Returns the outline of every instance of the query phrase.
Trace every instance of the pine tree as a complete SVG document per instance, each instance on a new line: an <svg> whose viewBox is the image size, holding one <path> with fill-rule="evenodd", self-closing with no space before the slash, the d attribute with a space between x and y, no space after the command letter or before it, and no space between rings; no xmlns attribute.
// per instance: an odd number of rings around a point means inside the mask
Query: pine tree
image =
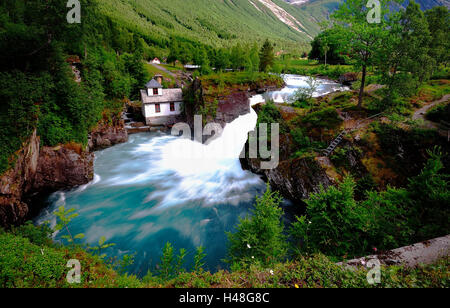
<svg viewBox="0 0 450 308"><path fill-rule="evenodd" d="M285 236L283 233L284 229L284 225L282 221L283 211L280 207L282 199L278 192L272 192L268 183L267 189L262 197L257 197L255 207L251 216L240 220L236 233L228 233L229 245L229 257L227 261L235 266L245 266L253 263L258 262L264 265L268 265L274 262L282 261L286 255L287 249L287 244Z"/></svg>
<svg viewBox="0 0 450 308"><path fill-rule="evenodd" d="M274 49L273 45L268 41L270 40L266 40L260 52L260 63L259 68L261 72L266 72L274 63L275 56L274 53Z"/></svg>

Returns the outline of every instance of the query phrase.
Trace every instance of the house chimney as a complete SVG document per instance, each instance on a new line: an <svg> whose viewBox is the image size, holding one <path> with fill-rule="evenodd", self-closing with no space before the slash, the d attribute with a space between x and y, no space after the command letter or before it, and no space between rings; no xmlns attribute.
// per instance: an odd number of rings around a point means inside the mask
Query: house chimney
<svg viewBox="0 0 450 308"><path fill-rule="evenodd" d="M155 75L154 78L158 83L162 85L163 77L164 76L157 74L159 75Z"/></svg>

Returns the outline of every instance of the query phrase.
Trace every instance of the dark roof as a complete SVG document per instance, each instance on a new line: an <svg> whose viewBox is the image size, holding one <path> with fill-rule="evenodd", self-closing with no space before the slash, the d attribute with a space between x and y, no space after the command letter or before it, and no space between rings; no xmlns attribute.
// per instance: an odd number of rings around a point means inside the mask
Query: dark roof
<svg viewBox="0 0 450 308"><path fill-rule="evenodd" d="M154 79L153 79L146 84L146 88L163 88L161 84Z"/></svg>

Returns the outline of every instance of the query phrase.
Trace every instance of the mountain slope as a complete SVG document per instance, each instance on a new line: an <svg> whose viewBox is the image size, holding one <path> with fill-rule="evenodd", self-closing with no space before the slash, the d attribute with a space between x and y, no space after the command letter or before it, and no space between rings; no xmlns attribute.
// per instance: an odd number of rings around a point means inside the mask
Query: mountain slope
<svg viewBox="0 0 450 308"><path fill-rule="evenodd" d="M125 25L129 28L145 34L159 41L173 37L181 37L185 39L198 41L213 46L229 46L238 42L247 42L262 41L268 38L276 42L282 48L297 48L302 45L306 46L311 39L318 33L319 27L308 14L297 7L291 6L281 0L192 0L188 1L182 0L106 0L98 2L105 14Z"/></svg>

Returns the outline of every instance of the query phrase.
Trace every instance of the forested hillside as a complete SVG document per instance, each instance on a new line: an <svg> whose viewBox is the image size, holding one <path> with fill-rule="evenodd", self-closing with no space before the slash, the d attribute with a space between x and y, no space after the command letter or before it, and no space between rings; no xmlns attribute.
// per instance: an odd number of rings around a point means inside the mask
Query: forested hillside
<svg viewBox="0 0 450 308"><path fill-rule="evenodd" d="M7 0L0 3L0 90L0 173L13 165L15 160L14 154L36 128L43 145L51 146L72 142L86 145L89 131L102 119L109 120L113 110L121 110L121 99L135 95L140 87L148 80L142 61L143 40L137 35L130 32L100 13L96 5L96 1L87 0L81 1L83 10L83 22L79 24L69 24L66 20L67 10L65 1L25 1ZM73 73L79 69L79 81Z"/></svg>
<svg viewBox="0 0 450 308"><path fill-rule="evenodd" d="M318 33L319 27L310 17L308 13L296 7L292 7L280 0L272 1L288 11L303 27L298 25L298 30L293 29L276 17L272 11L259 0L239 0L235 1L227 0L222 1L196 0L189 1L177 0L168 1L162 0L137 0L133 1L110 0L101 2L102 10L107 15L144 35L156 44L156 49L163 49L167 47L167 43L173 38L196 41L216 47L230 46L240 42L261 42L267 38L278 41L281 48L297 48L305 45L310 40L309 36L313 36Z"/></svg>

